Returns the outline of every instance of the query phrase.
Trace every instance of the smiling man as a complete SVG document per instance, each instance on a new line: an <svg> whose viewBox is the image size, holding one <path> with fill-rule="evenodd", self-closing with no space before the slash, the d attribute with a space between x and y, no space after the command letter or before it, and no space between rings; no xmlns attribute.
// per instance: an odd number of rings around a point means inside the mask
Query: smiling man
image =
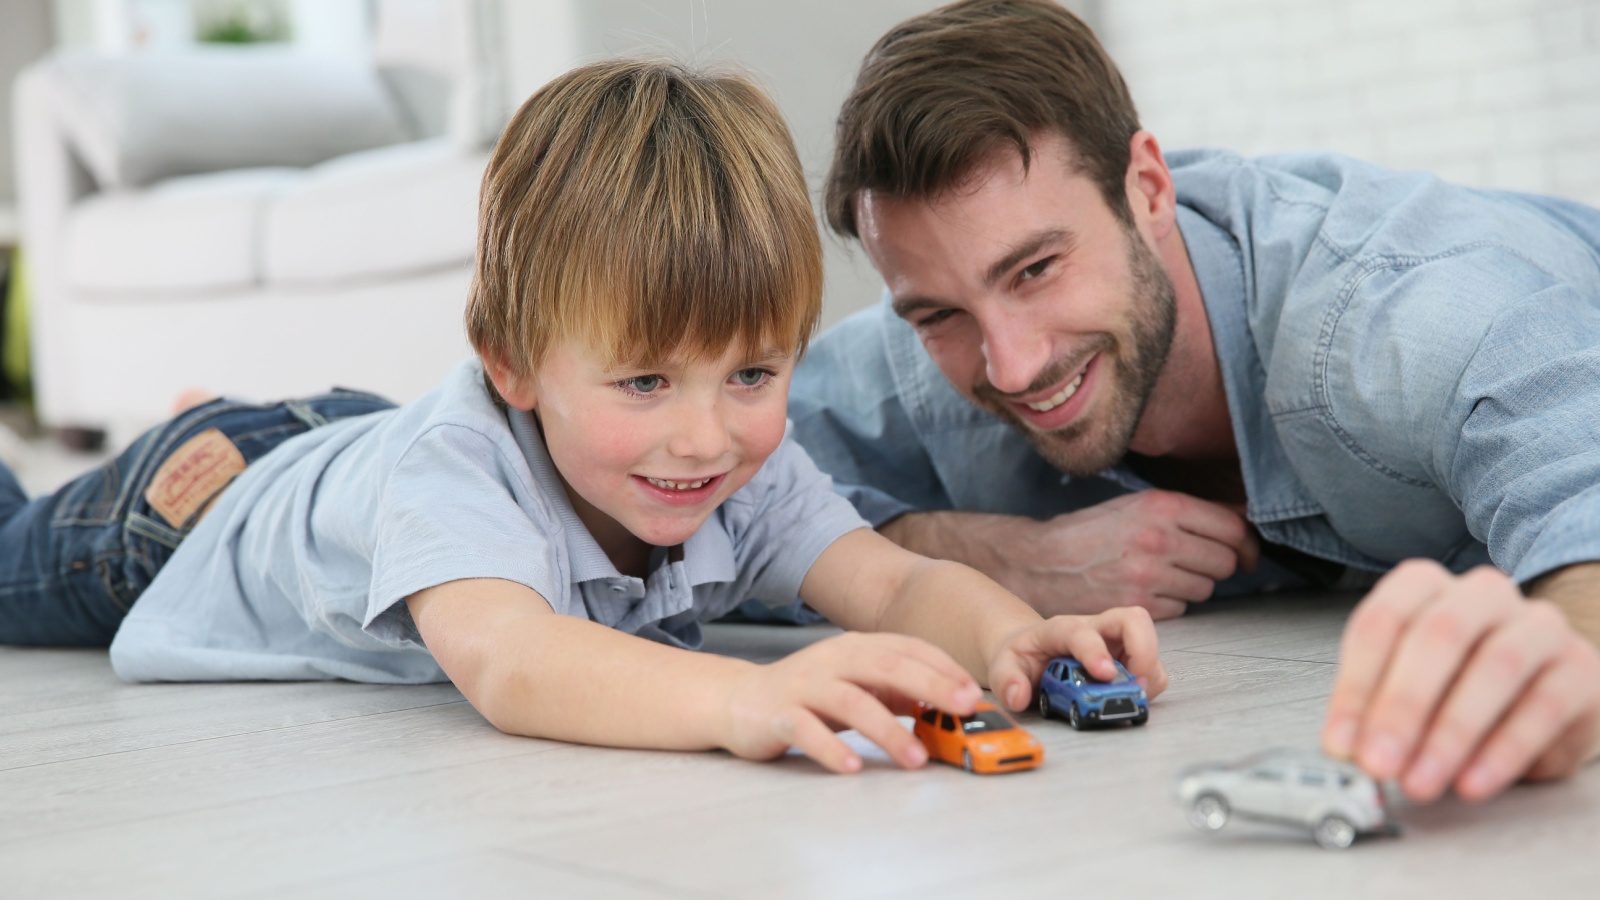
<svg viewBox="0 0 1600 900"><path fill-rule="evenodd" d="M874 46L842 111L826 203L834 230L859 239L886 282L888 301L824 334L797 375L791 408L798 438L881 532L915 551L971 563L1048 612L1134 604L1170 616L1224 588L1335 584L1344 573L1386 573L1350 618L1323 744L1426 801L1452 788L1469 799L1491 796L1519 778L1564 775L1600 751L1600 389L1600 212L1556 199L1471 190L1322 153L1247 159L1218 151L1165 154L1139 121L1123 80L1090 31L1069 13L1043 0L974 0L908 20Z"/></svg>

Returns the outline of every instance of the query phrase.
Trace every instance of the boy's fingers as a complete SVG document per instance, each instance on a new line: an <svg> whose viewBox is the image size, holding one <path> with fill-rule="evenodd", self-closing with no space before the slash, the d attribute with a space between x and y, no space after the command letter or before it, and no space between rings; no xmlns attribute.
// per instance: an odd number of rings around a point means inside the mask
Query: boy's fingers
<svg viewBox="0 0 1600 900"><path fill-rule="evenodd" d="M915 768L927 762L926 750L911 732L904 728L890 711L872 695L853 684L841 683L829 692L833 695L824 700L826 716L847 727L853 729L885 751L898 764L906 768Z"/></svg>
<svg viewBox="0 0 1600 900"><path fill-rule="evenodd" d="M1115 611L1118 618L1116 637L1122 646L1124 665L1135 678L1140 680L1149 696L1154 698L1168 687L1168 677L1158 652L1158 640L1153 621L1146 610L1129 608Z"/></svg>
<svg viewBox="0 0 1600 900"><path fill-rule="evenodd" d="M775 722L775 733L825 768L836 773L847 774L859 772L863 765L860 757L817 717L804 709L793 709Z"/></svg>
<svg viewBox="0 0 1600 900"><path fill-rule="evenodd" d="M897 696L925 702L950 712L963 714L971 711L981 697L981 689L975 680L943 651L921 640L900 635L870 635L863 638L882 638L882 640L864 640L842 648L846 654L840 672L841 676L882 696Z"/></svg>
<svg viewBox="0 0 1600 900"><path fill-rule="evenodd" d="M1033 689L1038 680L1036 674L1031 674L1027 665L1027 657L1015 652L1007 652L1000 655L992 667L989 676L991 690L1002 705L1014 712L1025 710L1031 701Z"/></svg>
<svg viewBox="0 0 1600 900"><path fill-rule="evenodd" d="M1341 639L1340 661L1322 734L1323 749L1334 758L1349 758L1353 756L1371 695L1378 685L1398 640L1418 611L1433 601L1450 576L1442 566L1428 561L1409 561L1400 565L1383 577L1351 615Z"/></svg>

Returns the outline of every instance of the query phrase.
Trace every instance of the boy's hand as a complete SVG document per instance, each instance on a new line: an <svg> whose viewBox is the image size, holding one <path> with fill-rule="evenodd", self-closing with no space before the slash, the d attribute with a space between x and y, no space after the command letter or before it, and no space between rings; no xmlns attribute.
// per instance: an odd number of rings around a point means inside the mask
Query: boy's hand
<svg viewBox="0 0 1600 900"><path fill-rule="evenodd" d="M1526 599L1509 576L1486 566L1458 576L1433 562L1405 562L1385 576L1353 612L1344 633L1339 669L1321 739L1329 755L1354 759L1375 778L1398 778L1403 791L1414 800L1432 801L1453 785L1458 794L1472 801L1491 797L1521 777L1541 778L1568 775L1595 752L1600 740L1600 652L1573 629L1554 603Z"/></svg>
<svg viewBox="0 0 1600 900"><path fill-rule="evenodd" d="M728 726L724 746L739 757L771 760L793 745L831 771L846 773L859 771L862 759L832 732L851 727L884 749L898 764L911 769L927 762L927 753L919 741L895 719L896 714L909 714L919 699L954 714L971 714L980 698L981 689L974 679L943 651L922 640L904 635L848 633L813 644L777 662L757 667L735 684L728 700Z"/></svg>
<svg viewBox="0 0 1600 900"><path fill-rule="evenodd" d="M1062 655L1075 656L1097 680L1109 681L1117 675L1111 659L1119 658L1152 698L1168 686L1168 677L1158 655L1156 635L1150 612L1138 606L1108 610L1092 616L1056 616L1009 633L988 664L990 688L1012 711L1025 710L1049 660Z"/></svg>

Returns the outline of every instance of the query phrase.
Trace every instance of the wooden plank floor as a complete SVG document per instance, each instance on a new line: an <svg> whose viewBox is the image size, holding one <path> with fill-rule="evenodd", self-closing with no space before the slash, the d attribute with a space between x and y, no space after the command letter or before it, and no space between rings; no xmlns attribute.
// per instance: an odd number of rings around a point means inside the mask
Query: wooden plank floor
<svg viewBox="0 0 1600 900"><path fill-rule="evenodd" d="M1276 745L1313 745L1350 596L1318 594L1219 602L1159 628L1174 686L1154 703L1148 727L1085 733L1023 717L1048 749L1044 768L1008 776L978 778L941 765L906 773L870 753L867 771L852 777L830 776L800 757L759 765L720 754L619 751L508 737L488 726L450 686L392 687L345 684L121 685L102 652L0 648L0 897L576 897L833 898L1149 896L1246 897L1593 897L1600 877L1600 767L1559 785L1518 788L1496 802L1476 807L1452 800L1402 812L1408 831L1402 839L1365 841L1343 854L1320 850L1302 833L1234 823L1215 836L1193 832L1171 798L1173 772L1185 763L1234 757ZM767 661L833 632L828 628L714 626L713 650Z"/></svg>

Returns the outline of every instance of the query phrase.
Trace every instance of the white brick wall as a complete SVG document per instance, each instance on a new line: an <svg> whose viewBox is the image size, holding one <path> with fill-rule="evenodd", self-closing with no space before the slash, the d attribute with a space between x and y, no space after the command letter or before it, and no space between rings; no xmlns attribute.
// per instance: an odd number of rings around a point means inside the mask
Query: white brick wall
<svg viewBox="0 0 1600 900"><path fill-rule="evenodd" d="M1554 194L1600 205L1600 0L1102 0L1095 11L1100 34L1128 80L1144 124L1169 148L1218 145L1249 153L1299 149L1331 149L1400 168L1427 169L1454 181Z"/></svg>

